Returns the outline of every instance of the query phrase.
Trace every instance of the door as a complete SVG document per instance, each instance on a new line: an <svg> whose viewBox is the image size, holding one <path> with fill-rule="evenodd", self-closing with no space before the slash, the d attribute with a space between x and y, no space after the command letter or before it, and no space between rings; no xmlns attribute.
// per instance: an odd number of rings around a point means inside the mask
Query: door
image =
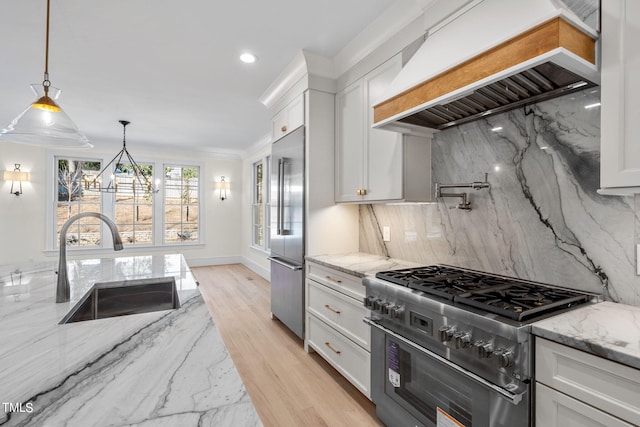
<svg viewBox="0 0 640 427"><path fill-rule="evenodd" d="M271 189L271 257L282 258L292 263L302 264L304 257L304 126L273 143L271 160L272 162Z"/></svg>
<svg viewBox="0 0 640 427"><path fill-rule="evenodd" d="M300 338L304 338L304 283L303 266L289 265L276 259L272 259L271 266L271 313L283 323Z"/></svg>

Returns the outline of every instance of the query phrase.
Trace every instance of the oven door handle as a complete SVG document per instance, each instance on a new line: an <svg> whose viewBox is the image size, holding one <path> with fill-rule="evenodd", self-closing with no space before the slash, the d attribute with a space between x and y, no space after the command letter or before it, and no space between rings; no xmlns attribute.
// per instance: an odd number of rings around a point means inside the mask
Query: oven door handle
<svg viewBox="0 0 640 427"><path fill-rule="evenodd" d="M463 368L441 356L417 344L379 324L367 317L362 320L371 326L376 328L409 346L444 364L448 367L456 371L497 392L514 404L518 404L522 400L523 396L526 392L515 394L508 391Z"/></svg>

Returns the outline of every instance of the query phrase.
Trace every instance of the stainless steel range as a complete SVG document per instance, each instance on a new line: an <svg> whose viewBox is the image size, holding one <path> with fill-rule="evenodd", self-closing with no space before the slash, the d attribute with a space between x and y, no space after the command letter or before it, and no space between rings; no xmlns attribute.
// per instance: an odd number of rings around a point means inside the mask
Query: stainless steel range
<svg viewBox="0 0 640 427"><path fill-rule="evenodd" d="M377 416L389 426L505 427L532 426L532 386L534 379L533 341L530 331L530 323L580 305L598 301L596 295L523 280L444 265L381 272L364 279L366 290L365 306L371 309L371 318L364 320L372 325L372 398L377 407Z"/></svg>

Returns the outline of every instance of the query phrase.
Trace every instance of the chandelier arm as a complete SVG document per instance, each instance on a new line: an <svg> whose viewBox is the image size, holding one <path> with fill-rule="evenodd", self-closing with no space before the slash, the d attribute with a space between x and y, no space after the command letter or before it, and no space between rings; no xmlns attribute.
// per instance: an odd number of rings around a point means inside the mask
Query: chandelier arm
<svg viewBox="0 0 640 427"><path fill-rule="evenodd" d="M125 152L128 158L128 159L134 170L134 175L141 187L144 187L144 185L149 186L151 184L148 178L145 174L142 169L139 165L132 157L129 152L125 148ZM140 174L144 179L144 184L140 178Z"/></svg>

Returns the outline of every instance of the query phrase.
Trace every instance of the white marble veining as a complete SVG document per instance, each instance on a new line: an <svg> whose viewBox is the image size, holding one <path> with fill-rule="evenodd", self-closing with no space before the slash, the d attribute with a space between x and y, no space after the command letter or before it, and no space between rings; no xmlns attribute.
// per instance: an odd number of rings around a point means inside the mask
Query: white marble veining
<svg viewBox="0 0 640 427"><path fill-rule="evenodd" d="M195 280L181 255L157 255L68 262L72 295L72 302L55 304L56 277L53 264L41 264L0 271L0 343L0 402L30 404L34 411L6 413L4 406L0 412L0 426L53 425L82 426L91 425L221 425L262 425L242 382L200 295ZM59 325L59 321L94 282L169 276L175 277L181 304L179 309Z"/></svg>
<svg viewBox="0 0 640 427"><path fill-rule="evenodd" d="M609 302L604 302L583 307L532 324L532 330L534 334L596 355L640 369L640 307L631 306Z"/></svg>
<svg viewBox="0 0 640 427"><path fill-rule="evenodd" d="M454 209L458 199L441 199L432 204L396 205L364 205L360 207L360 251L425 264L443 263L600 293L608 300L640 307L640 277L636 276L635 249L639 202L632 197L601 196L596 192L599 186L600 115L598 108L583 108L599 101L598 87L439 132L434 137L432 148L433 181L441 183L464 183L482 179L487 171L491 189L458 189L451 192L468 190L473 209L469 211ZM383 226L391 227L391 242L384 242L379 232Z"/></svg>
<svg viewBox="0 0 640 427"><path fill-rule="evenodd" d="M367 275L373 275L380 271L406 268L418 266L418 264L409 262L366 253L346 253L342 254L321 255L307 256L306 260L338 270L357 277L364 277Z"/></svg>

